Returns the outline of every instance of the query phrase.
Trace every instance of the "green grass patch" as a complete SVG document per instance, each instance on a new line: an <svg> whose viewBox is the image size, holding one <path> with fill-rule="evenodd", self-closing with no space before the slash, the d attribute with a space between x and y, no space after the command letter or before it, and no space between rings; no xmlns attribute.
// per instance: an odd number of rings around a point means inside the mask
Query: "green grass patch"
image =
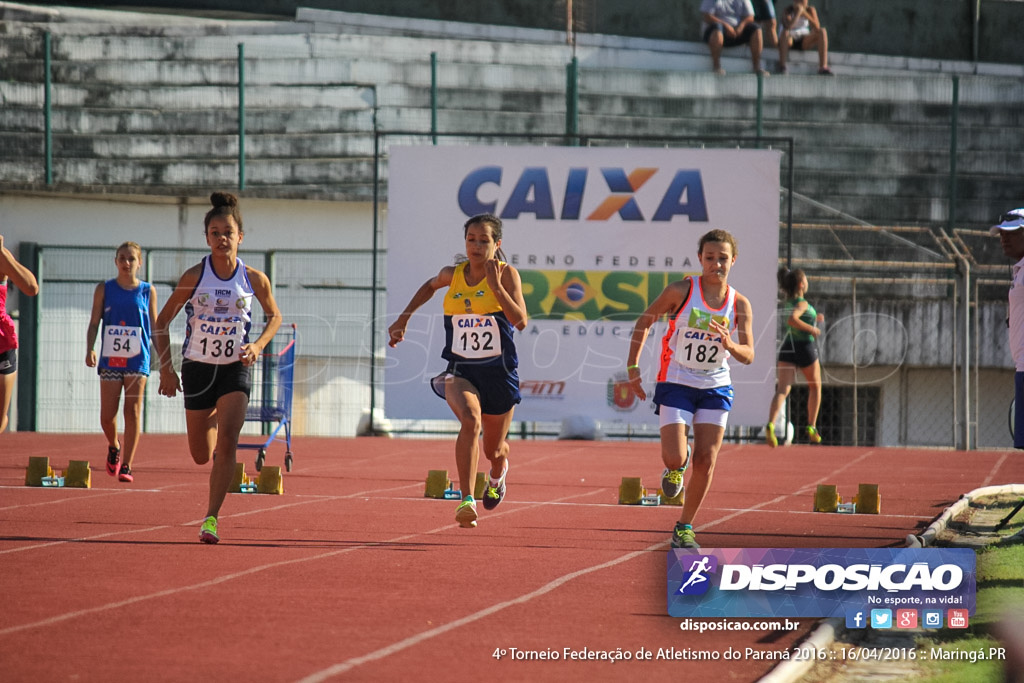
<svg viewBox="0 0 1024 683"><path fill-rule="evenodd" d="M1004 680L1004 660L988 658L994 653L991 649L1003 646L988 633L998 621L1010 608L1024 609L1024 544L987 547L977 552L977 579L976 612L971 618L968 628L961 631L945 629L934 636L918 640L920 670L926 677L913 680L927 683L992 683ZM939 652L950 653L951 659L942 659ZM1012 534L1015 530L1011 527L1007 531ZM971 656L977 657L976 661L970 661Z"/></svg>

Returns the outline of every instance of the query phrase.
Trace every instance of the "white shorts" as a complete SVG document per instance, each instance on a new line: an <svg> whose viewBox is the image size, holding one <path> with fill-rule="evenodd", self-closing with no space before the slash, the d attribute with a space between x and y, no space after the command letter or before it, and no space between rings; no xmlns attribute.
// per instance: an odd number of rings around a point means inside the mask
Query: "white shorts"
<svg viewBox="0 0 1024 683"><path fill-rule="evenodd" d="M694 413L670 406L662 405L659 408L659 427L664 427L668 425L683 423L690 427L694 424L713 424L725 428L728 420L729 411L718 409L699 409Z"/></svg>

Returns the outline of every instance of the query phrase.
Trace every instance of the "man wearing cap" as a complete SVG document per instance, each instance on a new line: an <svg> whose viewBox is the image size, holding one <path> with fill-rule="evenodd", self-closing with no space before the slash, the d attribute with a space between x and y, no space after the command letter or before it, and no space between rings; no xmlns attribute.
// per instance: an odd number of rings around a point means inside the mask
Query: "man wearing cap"
<svg viewBox="0 0 1024 683"><path fill-rule="evenodd" d="M1003 214L998 223L990 228L990 233L999 236L1001 246L1005 254L1016 262L1012 267L1012 281L1008 297L1008 320L1010 349L1015 365L1015 403L1014 426L1014 448L1024 449L1024 208L1018 208Z"/></svg>

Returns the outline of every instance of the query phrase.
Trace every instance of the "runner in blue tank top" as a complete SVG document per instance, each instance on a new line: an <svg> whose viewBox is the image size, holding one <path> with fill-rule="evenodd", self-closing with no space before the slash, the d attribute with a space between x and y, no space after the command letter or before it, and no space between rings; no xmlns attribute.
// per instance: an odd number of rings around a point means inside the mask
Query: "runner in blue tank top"
<svg viewBox="0 0 1024 683"><path fill-rule="evenodd" d="M420 287L399 317L389 328L389 344L392 348L402 341L411 315L429 300L438 289L448 287L444 301L445 347L441 355L448 363L448 368L431 383L435 393L446 400L461 425L456 444L456 459L463 499L456 509L456 521L464 528L476 528L478 515L473 495L482 437L483 454L490 462L490 478L483 495L484 509L493 510L505 496L509 448L506 438L515 406L520 400L516 353L512 329L525 329L527 317L520 276L516 268L504 262L501 251L502 221L491 213L471 217L464 225L466 259L454 266L447 266Z"/></svg>
<svg viewBox="0 0 1024 683"><path fill-rule="evenodd" d="M108 474L130 484L134 478L132 467L141 432L141 415L144 392L150 370L151 322L156 319L156 292L150 283L139 280L138 275L142 260L141 246L131 241L120 244L115 253L115 262L118 272L117 277L98 284L94 292L92 312L87 332L87 347L86 366L98 368L101 392L100 424L108 443L106 466ZM122 389L124 393L124 444L119 444L117 432L118 412ZM96 352L95 345L98 331L100 335L100 352ZM119 463L123 449L123 462Z"/></svg>
<svg viewBox="0 0 1024 683"><path fill-rule="evenodd" d="M211 195L212 206L204 220L206 241L212 253L184 273L157 318L154 339L160 365L160 394L171 398L183 390L189 450L195 463L201 465L213 459L206 517L200 528L199 538L204 544L219 542L218 515L234 475L238 437L244 424L251 385L251 368L280 327L281 317L267 275L246 265L238 257L238 248L245 236L237 196L217 191ZM186 309L188 319L180 379L173 366L170 349L169 326L182 308ZM261 304L266 321L262 332L255 341L249 341L252 296Z"/></svg>

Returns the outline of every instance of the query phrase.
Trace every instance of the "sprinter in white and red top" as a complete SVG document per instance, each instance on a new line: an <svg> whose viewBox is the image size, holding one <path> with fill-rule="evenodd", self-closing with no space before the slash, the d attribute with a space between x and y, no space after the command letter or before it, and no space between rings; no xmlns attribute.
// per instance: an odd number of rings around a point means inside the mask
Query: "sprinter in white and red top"
<svg viewBox="0 0 1024 683"><path fill-rule="evenodd" d="M699 238L698 253L702 273L669 284L637 321L632 334L627 362L631 388L641 400L647 399L638 362L651 326L663 316L669 316L669 328L663 339L657 383L653 399L660 422L661 451L665 467L662 480L662 495L675 498L683 489L683 474L689 463L687 431L694 430L693 465L681 515L672 534L672 548L699 548L691 525L709 488L733 400L733 390L728 362L730 358L749 365L754 359L751 306L748 299L727 284L727 278L738 253L735 238L725 230L713 230Z"/></svg>
<svg viewBox="0 0 1024 683"><path fill-rule="evenodd" d="M281 325L281 317L267 275L244 264L238 257L238 248L245 236L237 197L228 193L216 192L211 195L212 206L204 220L204 233L211 253L184 273L158 316L154 332L154 340L160 364L160 395L171 397L183 391L189 447L195 463L201 465L213 459L206 518L200 527L199 540L204 543L219 542L218 514L234 475L238 437L245 420L251 386L251 368ZM180 380L172 364L168 328L182 307L188 318ZM257 340L250 341L251 306L253 296L261 303L266 322Z"/></svg>

